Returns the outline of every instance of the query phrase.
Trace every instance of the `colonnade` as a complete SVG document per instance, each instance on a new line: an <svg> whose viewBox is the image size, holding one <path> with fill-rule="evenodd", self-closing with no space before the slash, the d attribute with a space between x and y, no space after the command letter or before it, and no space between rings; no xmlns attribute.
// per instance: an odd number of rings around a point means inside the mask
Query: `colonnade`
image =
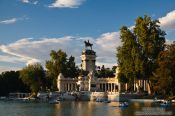
<svg viewBox="0 0 175 116"><path fill-rule="evenodd" d="M104 91L113 92L119 91L120 87L117 85L115 84L117 83L102 83L98 84L100 85L100 90Z"/></svg>
<svg viewBox="0 0 175 116"><path fill-rule="evenodd" d="M145 91L148 91L148 80L138 80L138 83L134 82L134 91L136 91L136 86L137 88L138 90L138 87L143 87L144 92Z"/></svg>
<svg viewBox="0 0 175 116"><path fill-rule="evenodd" d="M77 87L76 83L64 83L64 91L76 91Z"/></svg>

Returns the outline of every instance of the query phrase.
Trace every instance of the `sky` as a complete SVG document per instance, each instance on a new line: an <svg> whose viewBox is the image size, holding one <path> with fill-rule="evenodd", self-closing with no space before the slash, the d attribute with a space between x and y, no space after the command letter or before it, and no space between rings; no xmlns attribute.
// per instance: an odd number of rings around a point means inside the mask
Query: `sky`
<svg viewBox="0 0 175 116"><path fill-rule="evenodd" d="M39 62L44 65L46 60L50 60L49 54L51 50L56 50L61 49L69 55L75 56L77 65L80 65L81 61L80 56L81 52L84 48L84 41L89 40L93 44L93 48L96 52L97 56L97 65L105 65L106 67L110 67L117 64L116 55L116 47L121 46L120 38L120 34L119 29L123 26L133 27L135 23L135 19L139 16L149 15L154 19L159 19L161 29L167 32L166 38L167 42L175 41L175 1L173 0L112 0L0 0L0 72L11 70L18 70L24 67L29 64Z"/></svg>

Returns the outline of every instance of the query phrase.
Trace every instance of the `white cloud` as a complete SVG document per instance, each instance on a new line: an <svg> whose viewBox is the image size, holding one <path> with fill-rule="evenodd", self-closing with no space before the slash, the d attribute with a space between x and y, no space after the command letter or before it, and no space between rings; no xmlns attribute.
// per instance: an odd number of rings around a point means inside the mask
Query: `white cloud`
<svg viewBox="0 0 175 116"><path fill-rule="evenodd" d="M82 63L81 62L80 56L82 51L84 48L84 40L89 40L94 44L93 47L97 54L97 65L107 64L105 65L110 66L111 66L115 65L116 61L115 53L115 49L120 43L119 37L119 33L115 32L111 32L113 33L107 33L103 34L98 38L97 39L89 37L77 37L67 36L59 38L43 38L36 40L35 40L31 38L24 38L17 41L16 42L5 45L0 45L0 51L8 55L4 56L0 56L0 59L3 58L3 60L0 60L0 62L4 62L19 63L26 64L26 65L35 63L36 62L40 62L43 64L50 58L49 54L51 50L56 50L61 49L67 53L70 57L70 55L75 56L77 65L78 64Z"/></svg>
<svg viewBox="0 0 175 116"><path fill-rule="evenodd" d="M50 5L49 6L49 7L54 8L76 8L80 6L85 0L55 0L55 2Z"/></svg>
<svg viewBox="0 0 175 116"><path fill-rule="evenodd" d="M34 1L33 4L36 5L38 4L38 1Z"/></svg>
<svg viewBox="0 0 175 116"><path fill-rule="evenodd" d="M80 37L66 36L59 38L43 38L37 39L27 38L23 38L13 43L12 43L5 45L0 45L0 51L4 53L6 55L0 55L0 62L20 63L28 65L36 62L40 62L43 64L50 58L49 54L51 49L52 50L56 50L61 49L67 53L68 55L72 55L75 56L77 65L78 64L82 63L81 62L80 56L82 51L84 48L84 40L89 40L94 44L92 48L96 51L97 57L97 65L103 65L103 64L108 67L113 67L111 66L116 65L116 47L120 46L121 45L120 34L119 32L111 32L107 33L104 33L100 35L100 36L96 38L88 37ZM173 11L169 13L164 17L160 18L161 26L161 27L165 27L168 29L174 29L173 25L174 23L174 18L171 16L175 13ZM171 41L166 39L166 43L170 43ZM131 26L130 29L133 29L133 26Z"/></svg>
<svg viewBox="0 0 175 116"><path fill-rule="evenodd" d="M18 63L20 59L20 61L24 61L21 59L18 58L20 57L17 57L9 55L0 55L0 62L13 63Z"/></svg>
<svg viewBox="0 0 175 116"><path fill-rule="evenodd" d="M103 34L95 41L97 49L96 52L97 50L97 56L98 54L97 60L99 65L104 64L111 67L115 65L116 65L116 48L121 45L120 34L119 32L112 32L110 33L105 33Z"/></svg>
<svg viewBox="0 0 175 116"><path fill-rule="evenodd" d="M17 18L11 18L13 19L9 19L0 21L0 24L12 24L17 22Z"/></svg>
<svg viewBox="0 0 175 116"><path fill-rule="evenodd" d="M161 28L165 29L167 31L175 30L175 10L172 11L166 14L166 16L159 18Z"/></svg>
<svg viewBox="0 0 175 116"><path fill-rule="evenodd" d="M40 63L41 61L37 59L31 59L27 61L26 65L35 64L36 63Z"/></svg>
<svg viewBox="0 0 175 116"><path fill-rule="evenodd" d="M29 3L29 0L21 0L21 2L25 3Z"/></svg>
<svg viewBox="0 0 175 116"><path fill-rule="evenodd" d="M38 1L26 0L21 0L22 3L30 4L34 4L34 5L38 4Z"/></svg>
<svg viewBox="0 0 175 116"><path fill-rule="evenodd" d="M13 24L17 22L17 21L24 20L28 20L29 18L25 16L22 16L24 17L14 18L4 20L0 20L0 24Z"/></svg>

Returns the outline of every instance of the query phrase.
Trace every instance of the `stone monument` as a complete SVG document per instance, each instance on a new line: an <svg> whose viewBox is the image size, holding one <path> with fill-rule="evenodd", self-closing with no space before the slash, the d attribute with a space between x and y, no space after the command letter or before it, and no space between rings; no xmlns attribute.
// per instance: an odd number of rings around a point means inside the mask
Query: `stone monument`
<svg viewBox="0 0 175 116"><path fill-rule="evenodd" d="M89 40L88 41L84 41L85 45L85 48L82 52L81 58L82 62L82 69L86 71L93 72L91 71L95 71L96 65L95 66L96 58L96 52L94 52L92 48L93 44L90 43Z"/></svg>

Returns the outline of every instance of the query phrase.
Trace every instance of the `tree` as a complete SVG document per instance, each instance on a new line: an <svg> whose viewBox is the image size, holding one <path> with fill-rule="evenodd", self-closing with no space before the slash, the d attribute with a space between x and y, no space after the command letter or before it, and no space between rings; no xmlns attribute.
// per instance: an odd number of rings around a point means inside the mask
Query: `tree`
<svg viewBox="0 0 175 116"><path fill-rule="evenodd" d="M52 50L50 54L51 59L47 61L46 60L46 64L47 72L48 76L52 82L52 89L56 90L57 88L57 82L56 84L57 76L60 74L58 73L62 73L65 77L75 78L74 77L78 76L79 72L78 68L75 64L75 58L72 56L71 55L68 59L67 56L67 54L61 50L56 51Z"/></svg>
<svg viewBox="0 0 175 116"><path fill-rule="evenodd" d="M7 72L2 72L0 75L0 96L9 96L7 95L11 92L30 92L29 89L29 87L25 85L19 77L19 71L5 71Z"/></svg>
<svg viewBox="0 0 175 116"><path fill-rule="evenodd" d="M154 71L157 66L157 61L159 53L164 50L165 44L165 32L160 29L159 22L158 20L151 20L151 18L147 16L143 17L145 18L139 17L137 18L136 23L134 30L134 34L136 35L137 41L139 43L140 53L142 57L141 58L142 62L143 60L143 66L142 64L143 70L143 76L144 78L148 78L152 76L152 72Z"/></svg>
<svg viewBox="0 0 175 116"><path fill-rule="evenodd" d="M124 83L125 82L130 82L131 86L133 87L134 80L137 78L142 70L141 69L142 63L140 59L139 48L139 43L138 45L135 35L125 26L121 28L121 33L120 37L123 44L121 45L123 46L118 47L117 50L118 65L119 71L118 77L120 81L120 82Z"/></svg>
<svg viewBox="0 0 175 116"><path fill-rule="evenodd" d="M65 77L75 78L76 77L79 75L79 70L77 66L75 64L75 58L72 56L70 56L66 64L66 71L63 73Z"/></svg>
<svg viewBox="0 0 175 116"><path fill-rule="evenodd" d="M58 73L64 72L64 71L66 67L66 60L67 54L61 50L56 51L52 50L51 49L50 55L51 59L47 61L46 62L45 66L47 69L47 74L51 81L52 85L52 86L51 88L56 90L57 86L56 80L58 75L60 74Z"/></svg>
<svg viewBox="0 0 175 116"><path fill-rule="evenodd" d="M30 89L34 95L36 95L38 91L44 89L45 87L45 72L41 64L37 63L35 64L29 65L23 68L20 72L20 77L24 83L30 87Z"/></svg>
<svg viewBox="0 0 175 116"><path fill-rule="evenodd" d="M95 72L95 76L99 78L105 78L114 77L115 76L114 73L115 73L113 69L111 70L110 68L106 68L104 67L106 66L102 65L101 69ZM113 68L115 68L114 66Z"/></svg>
<svg viewBox="0 0 175 116"><path fill-rule="evenodd" d="M168 95L175 95L175 85L174 87L175 79L175 43L174 43L170 45L167 45L165 51L162 51L159 56L158 59L158 67L155 72L154 75L153 79L154 81L154 90L158 92L159 94Z"/></svg>
<svg viewBox="0 0 175 116"><path fill-rule="evenodd" d="M120 75L125 75L122 77L124 77L128 78L129 82L133 83L134 80L138 78L146 79L150 80L149 79L153 74L153 72L157 66L157 58L160 52L164 50L165 37L165 32L160 29L158 23L160 22L157 20L151 20L151 18L147 16L142 17L138 17L136 20L136 23L134 28L133 31L130 30L126 27L125 26L121 28L120 35L121 33L120 37L122 42L122 46L118 47L117 50L117 55L119 71Z"/></svg>

